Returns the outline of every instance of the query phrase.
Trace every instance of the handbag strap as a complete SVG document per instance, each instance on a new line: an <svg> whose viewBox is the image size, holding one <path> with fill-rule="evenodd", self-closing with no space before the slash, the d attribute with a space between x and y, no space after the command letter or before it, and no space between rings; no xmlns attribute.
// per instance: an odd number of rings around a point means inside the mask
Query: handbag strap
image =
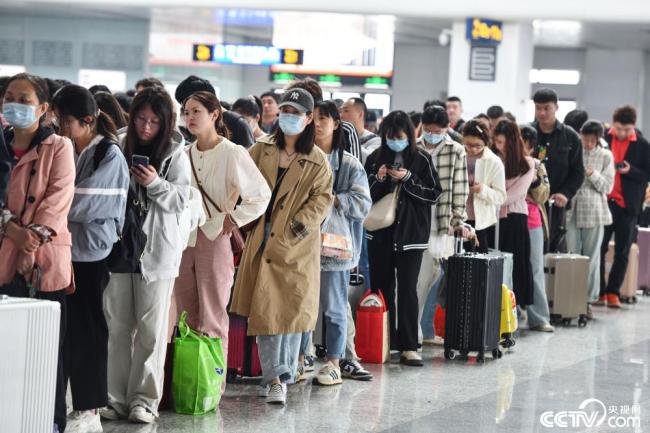
<svg viewBox="0 0 650 433"><path fill-rule="evenodd" d="M215 202L207 193L202 186L201 182L198 177L193 160L192 153L192 148L189 152L189 157L193 174L198 188L201 194L205 205L205 200L209 201L216 209L219 213L223 213L219 206ZM206 209L210 218L212 217L211 212L206 204Z"/></svg>

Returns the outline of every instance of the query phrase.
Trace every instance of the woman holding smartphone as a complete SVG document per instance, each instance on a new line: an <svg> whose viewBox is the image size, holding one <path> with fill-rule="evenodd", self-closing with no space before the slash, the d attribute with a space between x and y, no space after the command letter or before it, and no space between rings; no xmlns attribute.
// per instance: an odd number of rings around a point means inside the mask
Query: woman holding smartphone
<svg viewBox="0 0 650 433"><path fill-rule="evenodd" d="M162 389L170 303L174 282L177 276L184 246L179 225L179 219L189 197L191 167L184 148L185 143L180 132L174 129L175 119L172 100L163 88L144 88L134 99L126 136L122 144L131 174L130 194L127 205L136 207L136 212L146 215L141 230L146 237L141 253L137 254L130 272L112 274L104 296L104 307L109 329L108 384L108 407L100 413L104 419L114 420L127 417L132 422L152 424L157 418ZM126 241L137 243L135 238Z"/></svg>
<svg viewBox="0 0 650 433"><path fill-rule="evenodd" d="M435 204L441 192L441 188L431 156L417 145L413 125L407 113L400 111L393 111L381 122L381 146L368 157L365 167L368 177L372 202L376 203L389 194L397 194L394 223L385 228L367 232L371 277L374 290L381 290L387 303L389 311L391 348L401 351L400 362L408 366L422 366L422 359L417 352L418 342L418 300L416 288L423 252L428 247L431 219L431 206ZM397 288L395 284L395 272L397 272ZM396 289L398 294L396 307Z"/></svg>
<svg viewBox="0 0 650 433"><path fill-rule="evenodd" d="M494 227L497 222L497 213L506 198L505 173L504 165L500 158L490 150L490 131L480 122L474 119L467 122L463 129L463 140L467 154L468 179L470 187L466 210L468 217L467 223L474 227L478 243L477 252L487 253L489 247L494 245L494 238L495 234ZM468 249L474 249L468 242L464 248Z"/></svg>

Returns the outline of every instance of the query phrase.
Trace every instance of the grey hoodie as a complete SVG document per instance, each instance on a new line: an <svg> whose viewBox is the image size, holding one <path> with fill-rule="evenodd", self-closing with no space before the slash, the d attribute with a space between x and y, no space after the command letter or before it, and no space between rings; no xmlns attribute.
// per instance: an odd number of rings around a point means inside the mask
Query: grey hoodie
<svg viewBox="0 0 650 433"><path fill-rule="evenodd" d="M181 133L175 129L172 138L172 146L168 155L164 157L160 170L165 170L151 184L144 188L136 184L132 177L131 184L138 190L142 197L146 192L148 210L143 229L147 237L147 241L141 261L141 272L143 279L148 283L154 281L177 278L183 250L185 246L182 241L179 224L181 215L189 199L191 179L191 169L188 157L184 151L185 141Z"/></svg>

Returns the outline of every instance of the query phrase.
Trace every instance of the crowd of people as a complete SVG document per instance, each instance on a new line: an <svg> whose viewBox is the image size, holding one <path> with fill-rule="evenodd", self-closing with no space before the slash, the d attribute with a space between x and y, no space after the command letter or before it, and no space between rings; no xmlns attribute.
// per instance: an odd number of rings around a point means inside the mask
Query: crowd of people
<svg viewBox="0 0 650 433"><path fill-rule="evenodd" d="M466 249L485 253L493 249L513 253L512 289L532 331L553 332L544 283L544 252L575 252L589 257L589 319L593 318L592 304L620 308L619 294L650 175L650 146L636 126L636 109L627 105L614 110L610 126L577 110L558 121L558 95L549 88L535 92L535 122L522 124L497 105L466 121L460 97L425 102L422 112L392 111L379 120L370 118L364 99L326 100L316 80L298 80L279 93L272 91L238 99L231 105L219 100L210 82L192 75L178 85L172 97L157 78L142 79L129 94L113 94L104 85L89 88L24 73L0 79L3 133L0 137L0 281L0 293L58 301L62 311L56 393L55 432L101 432L100 419L155 423L161 398L170 323L186 310L190 327L209 337L220 339L227 354L230 313L247 318L249 335L256 336L262 370L260 393L270 404L286 404L287 386L305 380L314 367L312 335L321 312L324 318L326 359L312 380L323 387L341 384L343 379L372 380L355 351L355 326L347 291L352 273L363 275L367 287L383 293L389 310L390 345L405 366L422 367L421 345L439 342L433 328L433 310L444 287L445 260L454 253L454 236L463 236ZM604 257L613 234L616 243L613 265L605 284ZM66 413L66 389L70 385L74 412Z"/></svg>

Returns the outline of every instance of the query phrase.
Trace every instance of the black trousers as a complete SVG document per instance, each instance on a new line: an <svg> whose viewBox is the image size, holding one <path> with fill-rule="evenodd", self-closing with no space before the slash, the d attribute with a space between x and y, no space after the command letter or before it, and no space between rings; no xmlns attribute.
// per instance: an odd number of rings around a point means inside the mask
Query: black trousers
<svg viewBox="0 0 650 433"><path fill-rule="evenodd" d="M530 238L528 232L528 218L526 214L514 213L510 213L507 217L500 219L499 233L500 237L499 246L499 250L513 254L513 287L518 305L530 305L534 303L533 296L533 282L532 269L530 260L531 252Z"/></svg>
<svg viewBox="0 0 650 433"><path fill-rule="evenodd" d="M474 246L473 241L464 242L463 247L465 251L470 252L475 252L484 254L487 253L489 248L494 248L495 244L495 226L493 225L481 230L476 230L476 236L479 242L479 246L477 247ZM471 220L466 222L473 227L475 227L475 221Z"/></svg>
<svg viewBox="0 0 650 433"><path fill-rule="evenodd" d="M605 226L603 242L601 246L601 262L600 277L601 281L600 292L601 296L605 294L615 294L620 295L620 290L627 270L629 253L633 241L633 237L637 216L630 214L626 209L622 208L612 201L609 201L609 208L612 215L613 221L612 225ZM612 235L614 235L615 247L614 259L607 283L605 283L605 258Z"/></svg>
<svg viewBox="0 0 650 433"><path fill-rule="evenodd" d="M423 250L413 250L401 252L394 251L393 231L392 227L374 233L373 240L368 242L370 273L374 291L381 290L389 309L390 345L392 350L407 351L416 351L418 346L418 316L419 308L417 292L417 283L423 254Z"/></svg>
<svg viewBox="0 0 650 433"><path fill-rule="evenodd" d="M549 240L545 244L545 253L550 252L567 253L568 249L566 241L566 208L562 208L555 206L550 206L547 204L546 209L550 219L549 236Z"/></svg>
<svg viewBox="0 0 650 433"><path fill-rule="evenodd" d="M67 418L66 401L66 388L64 380L63 367L63 350L66 332L66 296L64 290L50 292L37 292L34 298L57 302L61 305L61 313L59 335L59 346L57 370L55 400L55 404L54 423L56 423L61 433L65 430ZM29 290L26 284L16 285L0 286L0 294L3 294L14 297L29 297ZM23 283L25 281L20 277ZM39 374L37 371L33 374Z"/></svg>
<svg viewBox="0 0 650 433"><path fill-rule="evenodd" d="M64 349L64 374L65 380L70 382L74 410L82 411L100 408L108 405L107 391L108 330L103 308L103 293L109 281L109 274L105 260L95 262L73 262L76 285L75 293L67 296L67 321L69 327Z"/></svg>

